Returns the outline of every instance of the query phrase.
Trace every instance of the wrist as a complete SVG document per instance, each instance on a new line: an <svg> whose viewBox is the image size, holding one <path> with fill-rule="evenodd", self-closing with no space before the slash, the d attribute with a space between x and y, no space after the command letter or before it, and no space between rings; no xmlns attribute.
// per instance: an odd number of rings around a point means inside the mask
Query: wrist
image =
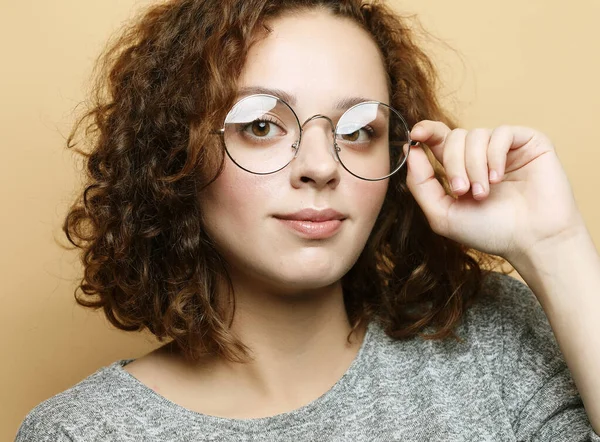
<svg viewBox="0 0 600 442"><path fill-rule="evenodd" d="M584 224L574 227L561 235L541 241L530 247L506 259L512 265L525 281L538 295L555 293L557 288L568 280L584 278L586 274L597 273L600 266L600 258L587 227L586 229Z"/></svg>
<svg viewBox="0 0 600 442"><path fill-rule="evenodd" d="M520 267L523 271L529 268L536 268L553 267L553 264L557 264L564 259L572 259L574 254L583 248L588 249L590 244L594 248L593 242L590 234L582 219L569 228L551 237L545 238L519 248L512 253L506 255L505 258L518 272Z"/></svg>

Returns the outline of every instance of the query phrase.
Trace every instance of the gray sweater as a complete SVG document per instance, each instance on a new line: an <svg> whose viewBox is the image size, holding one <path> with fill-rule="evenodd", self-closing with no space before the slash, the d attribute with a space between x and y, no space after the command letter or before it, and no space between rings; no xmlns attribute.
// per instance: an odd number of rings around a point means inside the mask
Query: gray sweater
<svg viewBox="0 0 600 442"><path fill-rule="evenodd" d="M350 441L600 441L600 437L593 432L575 387L544 313L531 291L518 280L497 274L487 282L483 299L470 308L457 331L464 340L429 341L418 338L405 341L396 341L388 337L376 322L371 323L359 353L347 371L331 389L312 402L291 412L258 419L227 419L193 412L167 400L140 382L122 368L130 359L120 360L100 369L71 388L39 404L26 416L17 433L16 441Z"/></svg>

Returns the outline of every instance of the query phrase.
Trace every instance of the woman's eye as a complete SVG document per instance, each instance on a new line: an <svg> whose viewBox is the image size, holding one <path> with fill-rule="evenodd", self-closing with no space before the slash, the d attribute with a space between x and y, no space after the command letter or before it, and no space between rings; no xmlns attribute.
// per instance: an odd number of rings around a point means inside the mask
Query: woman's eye
<svg viewBox="0 0 600 442"><path fill-rule="evenodd" d="M248 124L244 129L246 132L250 132L254 136L258 138L264 138L268 136L275 136L279 135L282 131L278 126L278 125L272 122L263 120L257 120Z"/></svg>
<svg viewBox="0 0 600 442"><path fill-rule="evenodd" d="M354 132L349 134L345 134L342 136L344 140L349 141L357 141L359 137L360 133L360 131L356 131Z"/></svg>
<svg viewBox="0 0 600 442"><path fill-rule="evenodd" d="M365 127L360 129L353 132L341 135L341 138L345 141L355 142L360 141L368 141L371 139L373 131L369 128Z"/></svg>

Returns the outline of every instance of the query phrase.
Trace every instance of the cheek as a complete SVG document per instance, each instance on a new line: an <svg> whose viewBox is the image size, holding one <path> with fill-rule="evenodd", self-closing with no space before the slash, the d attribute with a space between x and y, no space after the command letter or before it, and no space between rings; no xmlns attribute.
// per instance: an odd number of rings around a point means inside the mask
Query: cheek
<svg viewBox="0 0 600 442"><path fill-rule="evenodd" d="M355 198L354 199L356 205L355 210L362 215L365 223L372 227L380 211L386 195L388 186L388 180L372 182L363 181L357 182L353 187L352 192Z"/></svg>
<svg viewBox="0 0 600 442"><path fill-rule="evenodd" d="M260 218L264 204L269 198L268 190L265 186L265 180L261 177L244 172L227 162L221 175L200 195L200 208L204 221L204 225L209 235L219 244L228 243L237 238L238 242L242 237L249 236L249 232Z"/></svg>

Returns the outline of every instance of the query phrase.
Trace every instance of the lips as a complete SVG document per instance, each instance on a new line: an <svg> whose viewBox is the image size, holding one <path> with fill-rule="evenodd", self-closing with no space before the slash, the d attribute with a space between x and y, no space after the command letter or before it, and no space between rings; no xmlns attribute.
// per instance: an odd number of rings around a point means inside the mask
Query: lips
<svg viewBox="0 0 600 442"><path fill-rule="evenodd" d="M285 220L302 221L319 222L323 222L335 220L344 220L346 217L342 214L332 209L317 210L311 209L304 209L294 213L282 215L276 215L275 217L279 219Z"/></svg>
<svg viewBox="0 0 600 442"><path fill-rule="evenodd" d="M326 239L335 235L341 228L346 216L332 209L319 210L309 209L305 209L298 212L275 216L282 224L304 238L309 239Z"/></svg>

